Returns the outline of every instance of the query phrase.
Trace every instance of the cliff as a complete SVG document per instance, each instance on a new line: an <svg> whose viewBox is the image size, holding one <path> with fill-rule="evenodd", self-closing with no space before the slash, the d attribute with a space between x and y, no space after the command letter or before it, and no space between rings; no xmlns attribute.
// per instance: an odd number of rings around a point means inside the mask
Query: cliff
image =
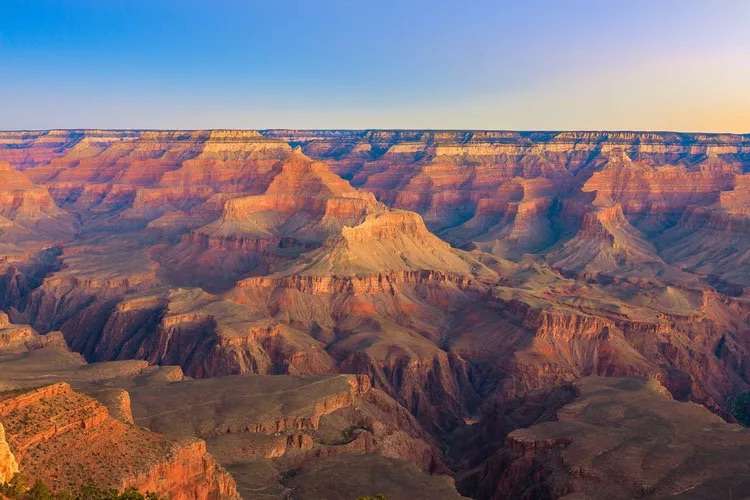
<svg viewBox="0 0 750 500"><path fill-rule="evenodd" d="M54 490L72 488L88 483L119 489L133 487L142 491L151 491L177 499L217 498L238 498L234 482L206 452L205 443L198 441L175 442L153 433L111 418L105 407L89 397L72 390L69 384L59 383L34 389L0 394L0 416L7 430L7 440L18 460L20 471L28 476L42 480Z"/></svg>

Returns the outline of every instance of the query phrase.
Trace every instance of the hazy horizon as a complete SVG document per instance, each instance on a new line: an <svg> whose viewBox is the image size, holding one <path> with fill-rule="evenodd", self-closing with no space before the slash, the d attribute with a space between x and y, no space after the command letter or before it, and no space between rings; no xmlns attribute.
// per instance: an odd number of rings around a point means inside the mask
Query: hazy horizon
<svg viewBox="0 0 750 500"><path fill-rule="evenodd" d="M685 130L631 129L515 129L467 128L378 128L374 127L356 128L315 128L273 127L245 128L220 127L200 128L166 128L132 127L107 128L103 127L54 127L52 128L0 129L0 133L7 132L90 131L96 130L121 132L160 131L192 132L199 131L255 131L262 132L277 131L328 132L344 131L359 132L375 131L412 132L490 132L531 133L643 133L693 135L697 134L714 135L750 136L750 132L745 133L741 132L721 131Z"/></svg>

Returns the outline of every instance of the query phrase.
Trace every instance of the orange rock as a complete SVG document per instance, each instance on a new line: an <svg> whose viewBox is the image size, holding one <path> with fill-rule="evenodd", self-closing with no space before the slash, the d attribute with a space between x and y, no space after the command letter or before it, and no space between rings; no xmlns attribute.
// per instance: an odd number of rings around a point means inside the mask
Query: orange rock
<svg viewBox="0 0 750 500"><path fill-rule="evenodd" d="M156 434L111 418L104 406L92 399L74 391L66 383L59 383L24 392L0 393L0 417L6 426L8 443L19 461L21 471L28 476L42 480L56 491L90 483L120 489L133 488L181 499L214 498L239 498L234 482L206 451L205 443L197 440L174 442Z"/></svg>
<svg viewBox="0 0 750 500"><path fill-rule="evenodd" d="M0 483L4 483L9 482L18 471L18 465L14 456L7 442L3 425L0 423Z"/></svg>

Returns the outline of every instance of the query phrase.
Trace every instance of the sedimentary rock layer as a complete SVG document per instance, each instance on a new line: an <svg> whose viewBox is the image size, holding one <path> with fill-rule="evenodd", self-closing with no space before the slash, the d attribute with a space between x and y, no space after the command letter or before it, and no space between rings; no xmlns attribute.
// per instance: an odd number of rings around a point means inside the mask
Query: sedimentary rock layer
<svg viewBox="0 0 750 500"><path fill-rule="evenodd" d="M34 375L21 364L62 363L49 379L89 385L95 377L81 374L84 361L63 350L63 341L90 362L118 361L124 382L96 388L114 416L129 421L122 389L137 391L148 365L178 365L190 377L267 375L333 377L339 372L366 375L374 388L301 423L294 414L274 436L278 413L268 420L238 419L258 432L236 432L214 444L228 456L251 448L259 460L289 461L281 470L292 470L306 460L335 458L336 453L377 453L417 462L426 470L443 470L432 440L455 443L456 436L470 436L479 451L446 461L468 479L500 448L513 425L534 423L528 418L509 418L506 410L541 393L552 393L584 376L637 376L659 380L675 399L696 401L731 421L737 396L750 390L748 268L750 137L741 135L616 132L395 131L136 131L75 130L0 133L0 307L14 323L0 319L1 382L26 388ZM353 426L344 443L340 426Z"/></svg>
<svg viewBox="0 0 750 500"><path fill-rule="evenodd" d="M65 383L58 383L34 389L0 394L0 418L7 430L7 442L18 460L20 471L30 477L42 480L56 491L91 483L118 489L134 488L180 499L215 498L238 498L233 480L206 452L205 443L197 440L177 442L111 418L105 407L93 399L74 391Z"/></svg>

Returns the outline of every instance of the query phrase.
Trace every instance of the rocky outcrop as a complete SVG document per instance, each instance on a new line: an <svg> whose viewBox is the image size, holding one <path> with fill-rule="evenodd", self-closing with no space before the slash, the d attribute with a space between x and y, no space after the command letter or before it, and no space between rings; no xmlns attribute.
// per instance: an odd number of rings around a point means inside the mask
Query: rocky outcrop
<svg viewBox="0 0 750 500"><path fill-rule="evenodd" d="M492 277L492 273L472 257L452 247L429 232L418 214L404 211L387 211L368 215L360 224L350 227L343 227L339 235L332 237L319 251L309 253L309 263L289 271L298 274L331 275L363 275L396 271L419 271L424 270L467 275L482 273Z"/></svg>
<svg viewBox="0 0 750 500"><path fill-rule="evenodd" d="M24 308L32 291L40 285L46 275L58 269L60 264L58 258L61 252L61 248L56 246L39 249L28 250L18 254L12 254L0 256L0 306L6 310L12 308Z"/></svg>
<svg viewBox="0 0 750 500"><path fill-rule="evenodd" d="M225 471L221 467L207 451L205 442L201 440L188 440L177 444L171 451L163 462L157 464L144 473L137 474L124 480L121 485L122 490L133 487L141 491L153 491L171 498L180 500L205 499L240 499L234 479Z"/></svg>
<svg viewBox="0 0 750 500"><path fill-rule="evenodd" d="M748 347L741 333L726 334L735 320L743 324L748 313L743 303L724 297L716 303L717 294L713 292L702 296L701 301L690 305L690 314L651 314L637 309L625 315L607 313L596 309L574 308L555 304L537 309L516 301L507 304L531 334L521 348L514 352L499 388L505 398L513 398L531 391L566 383L587 375L652 377L661 381L677 399L698 401L723 415L728 417L728 398L737 391L745 391L747 372L745 366L734 361L735 356L743 356ZM666 300L680 299L679 292L667 290ZM715 350L720 343L723 349Z"/></svg>
<svg viewBox="0 0 750 500"><path fill-rule="evenodd" d="M584 216L579 230L573 238L565 242L560 249L551 252L547 257L553 266L565 271L593 276L603 273L611 273L614 269L619 274L636 271L646 274L655 274L655 270L664 269L665 265L658 255L654 246L634 227L625 218L620 205L616 204L593 212L587 212Z"/></svg>
<svg viewBox="0 0 750 500"><path fill-rule="evenodd" d="M4 428L0 423L0 484L3 483L9 482L18 471L18 465L15 458L6 440Z"/></svg>
<svg viewBox="0 0 750 500"><path fill-rule="evenodd" d="M328 237L336 233L346 224L358 224L368 212L376 209L378 205L371 193L357 192L345 181L329 171L325 164L313 161L297 151L284 156L279 169L269 174L270 183L263 194L248 196L237 195L223 201L222 213L213 221L184 235L179 245L159 252L159 261L178 283L199 284L209 290L224 290L243 275L266 273L272 267L288 262L303 252L319 246Z"/></svg>
<svg viewBox="0 0 750 500"><path fill-rule="evenodd" d="M430 438L408 411L382 392L373 388L367 376L338 375L288 379L284 377L233 377L183 382L170 387L172 394L165 394L163 401L158 397L165 387L153 386L133 389L136 419L152 429L205 438L221 457L233 460L255 458L277 458L291 454L295 463L312 457L343 453L383 453L387 455L417 460L427 471L442 466L439 455ZM209 399L191 415L180 412L186 394L196 397L211 394L220 399ZM172 402L178 406L171 409Z"/></svg>
<svg viewBox="0 0 750 500"><path fill-rule="evenodd" d="M711 203L722 189L728 188L742 154L748 147L746 137L732 135L573 132L551 133L406 131L400 132L372 131L360 133L342 132L332 134L286 131L270 133L275 137L299 137L303 150L315 158L328 160L336 171L351 179L354 185L374 192L388 204L416 211L423 215L431 229L462 243L475 238L485 231L493 232L508 231L515 225L517 200L508 188L518 181L554 181L549 196L567 197L585 183L584 191L602 190L599 198L622 203L627 213L654 211L663 215L680 210L685 203ZM541 216L538 227L552 229L556 223L556 213ZM683 159L697 166L688 168L670 166ZM512 253L517 250L512 246L498 251ZM603 174L596 173L587 184L587 176L599 169ZM524 195L525 204L536 197Z"/></svg>
<svg viewBox="0 0 750 500"><path fill-rule="evenodd" d="M133 388L132 393L136 420L152 429L165 431L178 429L191 436L194 431L206 438L223 434L247 432L269 434L280 432L317 429L322 416L353 404L355 398L371 390L370 379L364 376L344 375L330 375L304 378L290 378L277 376L241 377L224 377L185 381L171 386L168 392L158 385ZM191 400L185 399L187 395L206 399L205 404L199 407L191 414L180 414L181 408ZM222 394L236 403L219 409L214 408ZM248 401L255 401L257 405L248 408ZM280 405L281 409L273 409Z"/></svg>
<svg viewBox="0 0 750 500"><path fill-rule="evenodd" d="M719 207L706 208L700 207L689 207L682 215L675 225L657 237L656 242L663 250L664 259L673 264L707 277L711 281L718 284L722 291L729 291L733 295L740 295L743 288L750 285L750 276L747 271L747 257L750 246L747 236L750 225L750 220L743 210L726 209Z"/></svg>
<svg viewBox="0 0 750 500"><path fill-rule="evenodd" d="M748 149L746 137L729 135L620 132L537 132L525 133L490 131L207 131L185 132L161 131L52 131L37 133L5 133L0 141L0 157L29 172L35 182L93 184L101 186L136 186L156 190L135 195L135 212L150 218L170 210L194 210L189 206L206 202L210 193L183 197L188 203L162 203L183 189L259 194L267 187L279 160L291 156L293 143L309 156L326 162L359 187L364 187L388 203L421 213L433 230L449 230L456 239L472 238L470 221L481 212L497 219L507 216L512 224L514 205L501 202L488 212L488 204L498 198L515 179L551 179L557 184L551 193L565 196L569 189L587 179L574 177L578 173L603 168L604 176L595 176L584 190L601 190L600 197L619 198L627 213L654 210L663 212L678 209L681 203L707 203L718 198L718 191L729 188L735 164ZM60 190L59 201L75 199L75 186ZM105 203L106 194L87 207L102 203L118 210L113 198ZM697 167L658 168L683 160ZM633 199L634 190L643 190L646 202ZM120 198L125 207L134 201ZM466 226L465 230L456 231L455 226Z"/></svg>
<svg viewBox="0 0 750 500"><path fill-rule="evenodd" d="M594 205L603 206L619 203L627 214L646 213L652 217L675 212L679 213L686 207L692 204L711 204L719 199L721 191L730 190L737 172L736 166L712 156L707 158L690 169L675 165L665 165L657 167L644 161L633 161L629 155L621 150L609 156L602 169L593 174L581 188L585 192L595 192Z"/></svg>
<svg viewBox="0 0 750 500"><path fill-rule="evenodd" d="M161 436L112 418L105 407L93 399L74 391L64 382L34 389L0 394L0 417L6 426L8 443L18 459L21 473L42 480L55 490L59 490L90 483L121 489L132 487L142 491L151 491L177 499L219 498L238 498L234 482L206 451L205 443L198 441L173 442Z"/></svg>
<svg viewBox="0 0 750 500"><path fill-rule="evenodd" d="M47 346L54 345L66 348L65 340L61 332L50 332L45 335L39 335L33 328L28 325L17 325L10 322L7 314L0 312L0 352L18 352L34 350L43 348Z"/></svg>
<svg viewBox="0 0 750 500"><path fill-rule="evenodd" d="M106 407L109 413L112 417L129 424L133 424L134 420L132 412L130 396L126 390L118 388L104 388L93 391L89 394Z"/></svg>

